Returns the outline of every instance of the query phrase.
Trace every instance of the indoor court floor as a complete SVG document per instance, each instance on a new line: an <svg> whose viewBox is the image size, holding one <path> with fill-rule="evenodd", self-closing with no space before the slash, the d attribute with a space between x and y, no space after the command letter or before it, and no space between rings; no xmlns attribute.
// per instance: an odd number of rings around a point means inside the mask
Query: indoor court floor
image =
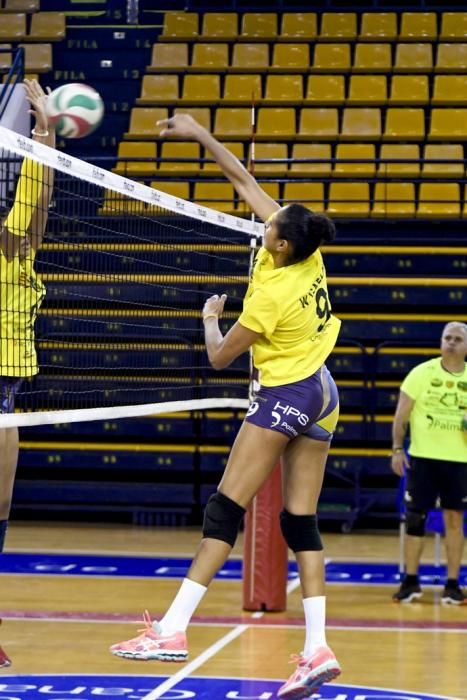
<svg viewBox="0 0 467 700"><path fill-rule="evenodd" d="M190 659L183 664L135 661L113 657L108 650L111 644L136 635L145 607L156 620L168 606L198 541L198 529L149 528L115 525L11 523L4 556L0 558L0 643L12 658L13 666L0 670L0 700L30 699L85 700L100 697L145 700L220 699L269 700L294 668L289 663L289 654L301 652L304 636L300 591L293 573L289 581L286 613L250 613L242 611L242 590L238 567L242 554L242 539L237 543L232 561L214 582L200 606L188 634ZM328 641L342 664L343 674L333 683L324 686L314 697L329 700L423 700L427 698L467 699L467 606L445 606L440 603L440 585L425 585L422 601L411 605L394 605L390 595L397 589L398 534L382 533L323 534L331 582L328 586ZM433 540L427 541L425 563L433 562ZM467 573L464 567L462 583L467 583Z"/></svg>

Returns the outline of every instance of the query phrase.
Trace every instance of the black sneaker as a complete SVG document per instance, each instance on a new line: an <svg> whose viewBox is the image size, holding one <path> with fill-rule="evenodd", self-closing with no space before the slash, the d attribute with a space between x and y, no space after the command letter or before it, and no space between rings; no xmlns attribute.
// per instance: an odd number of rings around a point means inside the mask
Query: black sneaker
<svg viewBox="0 0 467 700"><path fill-rule="evenodd" d="M399 591L392 596L393 601L397 603L410 603L421 598L423 594L422 590L419 584L410 584L408 585L402 581Z"/></svg>
<svg viewBox="0 0 467 700"><path fill-rule="evenodd" d="M455 586L445 586L442 595L442 603L449 604L458 605L462 605L467 603L467 597L462 590L459 585Z"/></svg>

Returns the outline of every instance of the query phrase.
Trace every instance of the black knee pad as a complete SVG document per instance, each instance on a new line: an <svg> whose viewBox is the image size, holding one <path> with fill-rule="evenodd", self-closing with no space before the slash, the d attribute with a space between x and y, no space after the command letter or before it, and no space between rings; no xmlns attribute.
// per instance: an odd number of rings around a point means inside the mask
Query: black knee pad
<svg viewBox="0 0 467 700"><path fill-rule="evenodd" d="M406 513L405 524L406 522L406 533L411 536L422 537L425 535L425 528L427 513L423 511L420 511L408 509Z"/></svg>
<svg viewBox="0 0 467 700"><path fill-rule="evenodd" d="M226 542L232 547L235 543L241 521L245 513L245 509L223 494L218 491L209 498L205 509L203 527L203 537L217 539Z"/></svg>
<svg viewBox="0 0 467 700"><path fill-rule="evenodd" d="M283 536L288 546L293 552L308 551L321 551L323 547L319 532L316 514L310 515L295 515L290 513L284 509L280 514L280 523Z"/></svg>

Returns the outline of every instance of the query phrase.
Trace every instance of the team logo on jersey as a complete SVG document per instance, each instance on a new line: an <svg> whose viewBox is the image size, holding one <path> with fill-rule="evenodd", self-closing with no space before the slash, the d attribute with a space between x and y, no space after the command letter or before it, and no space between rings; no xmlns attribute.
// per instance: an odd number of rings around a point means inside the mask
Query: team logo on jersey
<svg viewBox="0 0 467 700"><path fill-rule="evenodd" d="M431 386L435 387L439 387L442 386L443 383L442 380L435 378L431 380Z"/></svg>
<svg viewBox="0 0 467 700"><path fill-rule="evenodd" d="M459 381L457 384L458 388L462 391L467 391L467 382Z"/></svg>
<svg viewBox="0 0 467 700"><path fill-rule="evenodd" d="M447 388L453 388L455 386L455 382L451 380L447 380L445 383Z"/></svg>

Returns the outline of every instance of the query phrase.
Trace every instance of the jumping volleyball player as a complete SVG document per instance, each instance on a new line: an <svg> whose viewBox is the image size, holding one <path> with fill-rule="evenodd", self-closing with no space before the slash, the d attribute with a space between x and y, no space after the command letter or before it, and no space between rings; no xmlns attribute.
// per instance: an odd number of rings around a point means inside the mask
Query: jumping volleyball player
<svg viewBox="0 0 467 700"><path fill-rule="evenodd" d="M147 611L144 617L146 628L139 637L111 646L112 654L132 659L182 661L188 657L186 631L191 618L215 574L225 562L236 540L240 523L250 503L272 472L278 461L282 460L284 508L280 516L281 532L298 561L306 625L306 637L303 651L295 658L298 667L278 693L281 698L305 698L316 692L321 684L337 677L341 669L325 638L324 557L316 514L330 442L337 423L339 409L337 388L324 362L334 348L341 322L331 314L324 264L318 246L335 238L335 225L325 216L316 214L297 203L282 208L267 195L237 159L208 132L188 115L178 114L170 119L159 122L164 128L160 135L198 141L210 152L238 193L266 223L263 246L257 254L253 274L239 319L223 338L218 323L227 295L210 297L203 307L206 347L210 363L216 369L223 369L252 346L255 367L259 370L261 387L250 407L233 446L218 491L210 497L205 510L202 540L189 570L172 604L160 622L152 622Z"/></svg>
<svg viewBox="0 0 467 700"><path fill-rule="evenodd" d="M10 413L14 411L15 397L23 380L37 374L38 370L36 353L34 345L34 325L35 317L46 291L34 270L34 256L41 244L47 220L47 213L53 186L53 170L24 158L16 191L14 204L6 218L0 222L0 413ZM0 433L0 552L3 551L18 457L18 428L2 428ZM24 80L24 87L26 96L31 106L30 113L35 117L35 125L32 131L33 140L55 147L55 133L49 125L45 109L47 96L36 80ZM0 647L0 667L11 663Z"/></svg>

